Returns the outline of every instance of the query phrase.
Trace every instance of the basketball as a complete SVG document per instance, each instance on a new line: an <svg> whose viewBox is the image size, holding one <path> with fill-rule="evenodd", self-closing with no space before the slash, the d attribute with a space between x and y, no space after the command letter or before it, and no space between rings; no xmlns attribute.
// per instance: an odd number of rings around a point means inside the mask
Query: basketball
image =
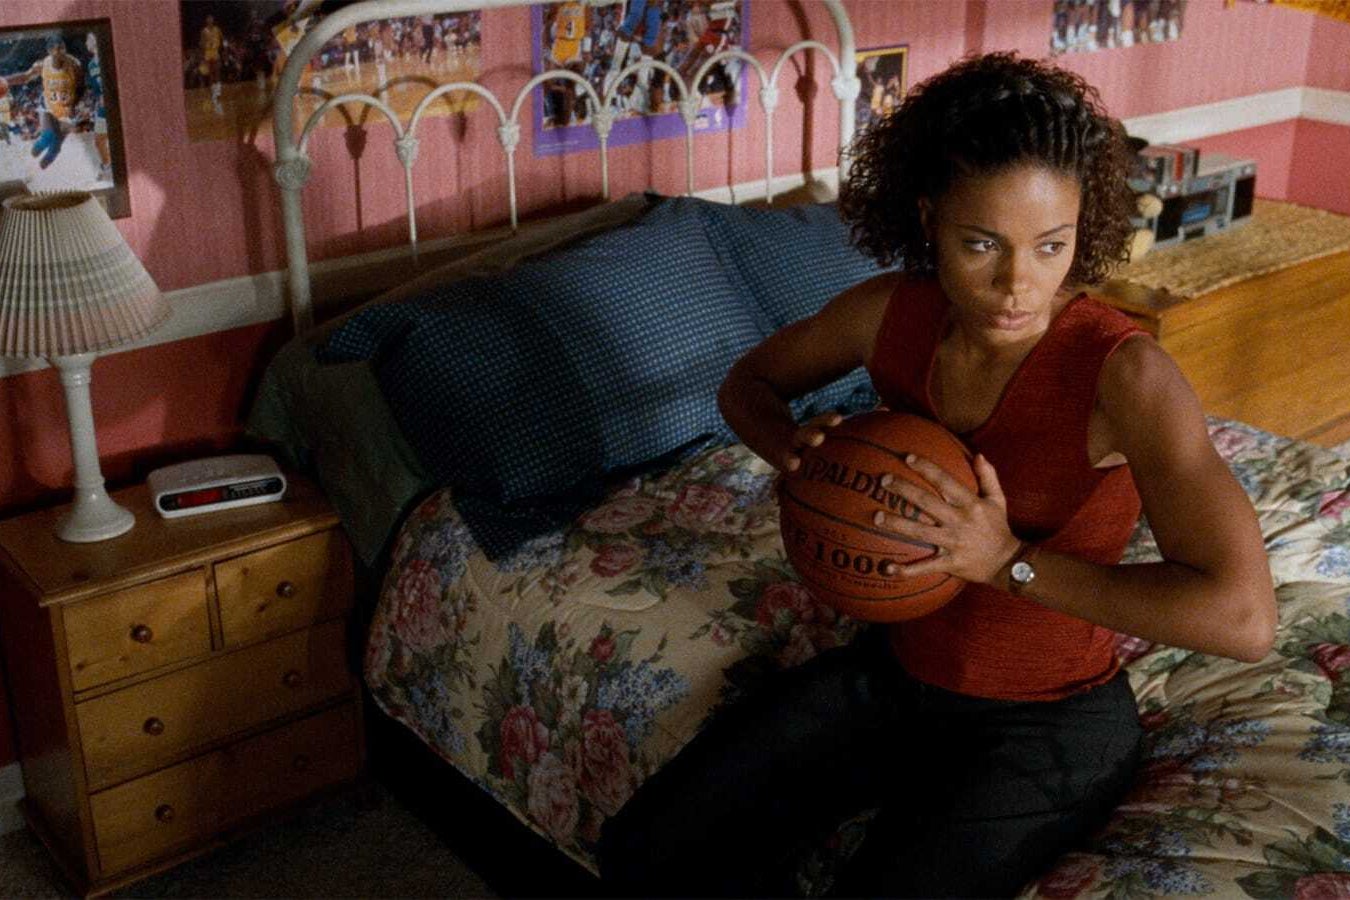
<svg viewBox="0 0 1350 900"><path fill-rule="evenodd" d="M872 622L895 622L923 616L946 604L966 583L950 574L933 573L908 579L882 573L887 563L907 563L929 558L937 551L931 544L912 542L872 523L878 509L916 519L920 510L880 483L884 473L909 481L936 495L936 489L903 462L909 453L929 459L972 490L979 490L969 451L955 436L938 424L910 414L876 410L852 417L826 432L826 439L819 447L802 449L800 469L783 480L780 490L780 525L787 559L807 587L823 602L851 617Z"/></svg>

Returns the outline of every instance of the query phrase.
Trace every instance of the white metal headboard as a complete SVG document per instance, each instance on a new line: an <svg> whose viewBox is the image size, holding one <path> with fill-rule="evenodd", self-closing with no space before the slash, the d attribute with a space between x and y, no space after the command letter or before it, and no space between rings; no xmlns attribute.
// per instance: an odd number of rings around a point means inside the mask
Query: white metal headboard
<svg viewBox="0 0 1350 900"><path fill-rule="evenodd" d="M412 169L417 157L417 128L425 111L438 97L453 91L468 91L483 98L495 111L506 170L511 228L517 228L516 168L515 152L520 136L519 115L530 92L547 79L565 79L577 83L592 103L590 121L600 143L602 198L609 198L608 138L616 116L611 107L620 84L646 66L662 70L678 89L680 113L685 123L686 191L694 192L694 129L702 97L689 87L676 70L658 59L629 64L611 81L602 98L585 79L568 70L554 69L535 75L520 88L508 110L492 92L473 82L455 82L436 85L416 106L406 126L388 104L369 94L344 94L327 99L307 119L297 135L294 122L294 103L302 73L309 60L334 36L359 23L381 19L533 5L536 0L363 0L326 15L300 39L283 69L275 95L274 128L277 157L275 176L280 186L287 248L289 297L295 333L308 332L314 321L301 195L311 173L311 161L306 152L311 133L332 107L350 103L366 104L382 112L393 126L396 154L404 168L409 241L415 252L418 236ZM838 52L815 40L801 40L784 49L768 72L757 58L741 49L728 49L709 57L696 71L691 83L697 87L714 65L728 59L743 59L759 77L759 100L765 116L765 193L771 203L773 195L773 116L778 100L778 76L789 59L806 48L821 51L833 66L832 90L839 102L839 145L842 152L854 132L854 102L861 86L850 64L856 51L852 27L841 0L824 0L838 33Z"/></svg>

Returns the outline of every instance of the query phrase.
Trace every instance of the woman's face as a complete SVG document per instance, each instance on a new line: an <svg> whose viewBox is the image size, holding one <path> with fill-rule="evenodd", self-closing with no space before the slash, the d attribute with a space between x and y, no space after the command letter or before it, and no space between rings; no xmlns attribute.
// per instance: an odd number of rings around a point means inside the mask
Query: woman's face
<svg viewBox="0 0 1350 900"><path fill-rule="evenodd" d="M1074 259L1081 189L1076 177L1037 166L1021 166L997 174L961 176L936 203L921 202L924 227L935 247L939 280L963 326L994 343L1011 343L1043 333L1063 303L1058 295Z"/></svg>

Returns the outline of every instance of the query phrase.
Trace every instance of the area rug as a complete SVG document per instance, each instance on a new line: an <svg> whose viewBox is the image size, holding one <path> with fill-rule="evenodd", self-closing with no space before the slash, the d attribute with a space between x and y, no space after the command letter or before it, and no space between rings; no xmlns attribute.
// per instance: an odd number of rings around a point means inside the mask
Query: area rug
<svg viewBox="0 0 1350 900"><path fill-rule="evenodd" d="M1182 244L1152 250L1142 258L1119 268L1111 277L1155 289L1164 289L1176 297L1192 297L1259 275L1280 270L1308 260L1350 250L1350 217L1289 203L1257 199L1249 221L1224 231Z"/></svg>

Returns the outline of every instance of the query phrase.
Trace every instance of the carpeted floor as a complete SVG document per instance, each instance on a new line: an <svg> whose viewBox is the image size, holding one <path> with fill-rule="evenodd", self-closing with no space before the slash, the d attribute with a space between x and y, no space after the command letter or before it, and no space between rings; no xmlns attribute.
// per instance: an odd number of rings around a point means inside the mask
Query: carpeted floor
<svg viewBox="0 0 1350 900"><path fill-rule="evenodd" d="M350 789L313 804L293 818L249 834L213 852L112 895L122 897L495 897L486 882L455 856L438 835L378 783L358 789ZM44 848L30 832L23 830L0 836L0 897L46 898L75 896L62 883Z"/></svg>

